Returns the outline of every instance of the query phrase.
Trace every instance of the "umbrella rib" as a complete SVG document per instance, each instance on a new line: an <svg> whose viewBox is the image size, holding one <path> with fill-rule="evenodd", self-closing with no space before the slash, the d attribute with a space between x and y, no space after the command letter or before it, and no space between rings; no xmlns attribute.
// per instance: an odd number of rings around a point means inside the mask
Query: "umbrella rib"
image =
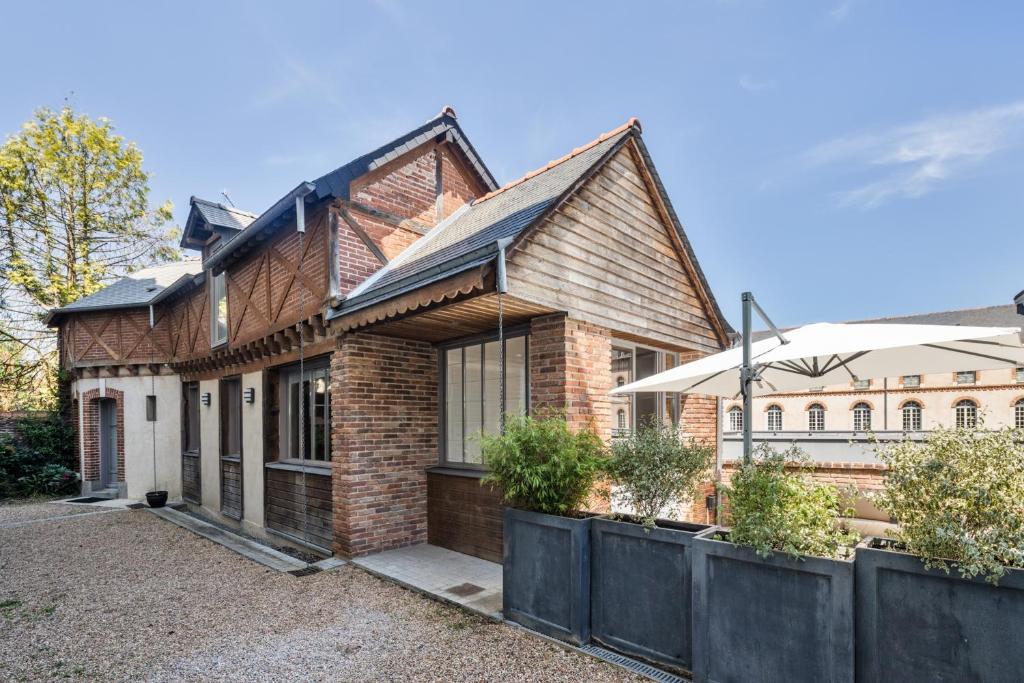
<svg viewBox="0 0 1024 683"><path fill-rule="evenodd" d="M1019 363L1015 360L960 349L952 348L936 344L922 344L924 347L972 356L989 360L998 361L1010 365L1017 366Z"/></svg>

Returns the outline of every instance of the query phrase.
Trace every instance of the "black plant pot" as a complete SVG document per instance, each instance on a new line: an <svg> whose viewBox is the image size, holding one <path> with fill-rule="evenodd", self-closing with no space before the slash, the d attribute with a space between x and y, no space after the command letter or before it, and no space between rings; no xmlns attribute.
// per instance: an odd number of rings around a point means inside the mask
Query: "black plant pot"
<svg viewBox="0 0 1024 683"><path fill-rule="evenodd" d="M854 683L854 560L802 556L799 560L777 552L762 559L752 548L714 539L715 529L694 538L691 551L693 586L693 682L698 683L734 681L764 681ZM878 681L903 680L896 678L883 678Z"/></svg>
<svg viewBox="0 0 1024 683"><path fill-rule="evenodd" d="M505 618L552 637L578 645L586 644L590 638L590 517L571 518L507 508L504 513L503 610Z"/></svg>
<svg viewBox="0 0 1024 683"><path fill-rule="evenodd" d="M942 569L926 569L919 557L904 552L892 540L868 538L858 546L856 560L856 664L858 681L903 681L910 683L937 681L1020 681L1024 662L1024 570L1008 568L996 586L979 577L964 580L955 568L948 574Z"/></svg>
<svg viewBox="0 0 1024 683"><path fill-rule="evenodd" d="M684 670L691 670L691 550L694 536L711 528L705 525L659 520L655 528L647 528L633 518L623 516L616 518L594 518L591 524L591 627L593 639L626 654Z"/></svg>
<svg viewBox="0 0 1024 683"><path fill-rule="evenodd" d="M168 493L167 491L151 491L146 493L147 502L151 508L159 508L164 507L167 501Z"/></svg>

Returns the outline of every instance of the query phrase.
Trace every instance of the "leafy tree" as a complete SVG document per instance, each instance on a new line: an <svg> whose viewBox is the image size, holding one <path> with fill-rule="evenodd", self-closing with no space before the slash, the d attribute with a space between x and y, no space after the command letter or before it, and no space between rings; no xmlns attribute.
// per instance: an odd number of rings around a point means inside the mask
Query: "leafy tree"
<svg viewBox="0 0 1024 683"><path fill-rule="evenodd" d="M812 481L807 471L811 466L808 458L796 445L781 453L762 443L750 463L742 463L732 476L729 485L719 485L727 500L726 515L729 526L729 541L753 547L760 556L767 557L774 551L780 551L795 557L806 555L835 558L844 556L857 540L857 535L844 529L839 518L845 511L841 509L840 493L836 487Z"/></svg>
<svg viewBox="0 0 1024 683"><path fill-rule="evenodd" d="M980 425L976 428L936 429L922 442L907 440L877 446L876 451L887 467L884 491L875 498L880 507L898 521L899 528L895 535L907 551L921 557L927 567L944 569L947 573L955 567L963 577L984 576L990 583L997 583L1007 567L1024 567L1024 431L1010 429L986 430Z"/></svg>
<svg viewBox="0 0 1024 683"><path fill-rule="evenodd" d="M46 382L47 372L54 364L54 335L40 323L47 309L61 307L139 268L180 257L172 241L177 231L169 226L172 206L169 202L153 210L149 204L149 175L142 169L142 153L116 133L108 119L92 119L65 106L60 112L42 108L0 147L0 240L5 256L0 266L0 339L14 346L0 350L6 360L1 393L18 391L6 382L15 368L22 379L28 364L30 381L38 386Z"/></svg>
<svg viewBox="0 0 1024 683"><path fill-rule="evenodd" d="M619 487L618 493L635 512L640 521L646 526L653 527L657 517L668 505L693 498L699 483L710 480L714 454L714 447L691 439L686 439L677 425L665 425L656 419L651 419L628 436L612 443L612 455L608 463L608 472Z"/></svg>
<svg viewBox="0 0 1024 683"><path fill-rule="evenodd" d="M564 418L557 416L534 417L509 415L503 434L484 434L480 437L483 460L490 470L481 483L500 488L507 503L522 509L550 514L571 516L582 508L605 462L603 442L592 429L571 432Z"/></svg>

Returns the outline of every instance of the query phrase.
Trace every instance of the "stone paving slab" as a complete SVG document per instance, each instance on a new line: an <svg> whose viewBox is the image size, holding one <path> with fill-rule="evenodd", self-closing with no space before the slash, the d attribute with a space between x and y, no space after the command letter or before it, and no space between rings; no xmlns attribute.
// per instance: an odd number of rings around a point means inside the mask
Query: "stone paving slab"
<svg viewBox="0 0 1024 683"><path fill-rule="evenodd" d="M372 573L446 602L458 605L489 619L501 621L502 597L502 566L498 564L428 544L420 544L354 559L352 563Z"/></svg>

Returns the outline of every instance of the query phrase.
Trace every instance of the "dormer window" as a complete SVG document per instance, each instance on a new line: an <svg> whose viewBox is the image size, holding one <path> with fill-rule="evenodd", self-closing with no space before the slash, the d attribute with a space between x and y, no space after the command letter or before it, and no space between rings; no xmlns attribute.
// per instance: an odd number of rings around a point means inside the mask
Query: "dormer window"
<svg viewBox="0 0 1024 683"><path fill-rule="evenodd" d="M212 276L210 289L211 293L211 346L217 346L226 342L228 337L227 310L226 271L222 271L220 274Z"/></svg>

